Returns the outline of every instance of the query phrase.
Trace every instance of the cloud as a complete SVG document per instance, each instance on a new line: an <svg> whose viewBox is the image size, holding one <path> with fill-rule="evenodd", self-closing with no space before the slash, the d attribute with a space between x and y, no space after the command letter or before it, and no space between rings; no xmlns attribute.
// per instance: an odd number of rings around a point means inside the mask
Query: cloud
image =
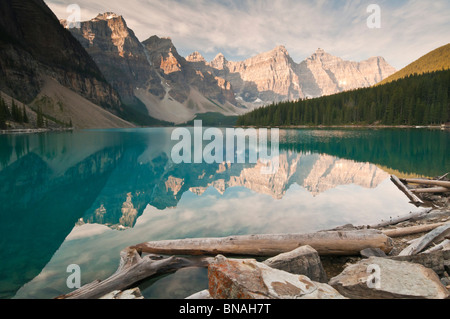
<svg viewBox="0 0 450 319"><path fill-rule="evenodd" d="M350 60L361 60L380 55L384 57L397 68L403 67L431 50L447 43L450 32L450 23L446 14L450 8L450 2L446 0L429 1L419 0L381 0L377 2L381 8L382 29L368 29L366 21L370 14L366 9L374 0L322 0L318 1L308 0L214 0L128 0L125 6L122 0L98 0L94 2L86 0L77 0L82 10L82 20L88 20L101 12L112 11L122 15L141 41L153 35L170 36L182 55L187 55L195 50L200 51L208 59L212 59L217 53L222 52L231 60L239 60L271 49L280 44L285 45L293 58L299 62L321 47L331 53ZM73 0L46 0L47 3L59 18L67 17L66 8Z"/></svg>

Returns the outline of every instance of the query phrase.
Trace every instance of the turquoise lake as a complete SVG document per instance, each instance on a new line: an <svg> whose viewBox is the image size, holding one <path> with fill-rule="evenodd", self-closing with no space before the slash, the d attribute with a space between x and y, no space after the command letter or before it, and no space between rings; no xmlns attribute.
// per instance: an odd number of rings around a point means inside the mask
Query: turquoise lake
<svg viewBox="0 0 450 319"><path fill-rule="evenodd" d="M119 130L93 130L25 135L0 135L0 146L0 298L47 299L72 291L66 286L67 266L74 264L80 265L82 284L109 277L118 267L120 251L128 246L155 240L252 234L289 233L305 233L328 229L346 224L365 225L423 209L412 205L407 198L390 180L390 174L431 177L442 175L450 171L450 131L422 129L328 129L280 130L279 168L274 175L262 175L260 164L175 164L171 159L171 151L176 142L171 140L172 128ZM145 298L184 298L207 287L207 270L194 268L181 270L175 274L141 284Z"/></svg>

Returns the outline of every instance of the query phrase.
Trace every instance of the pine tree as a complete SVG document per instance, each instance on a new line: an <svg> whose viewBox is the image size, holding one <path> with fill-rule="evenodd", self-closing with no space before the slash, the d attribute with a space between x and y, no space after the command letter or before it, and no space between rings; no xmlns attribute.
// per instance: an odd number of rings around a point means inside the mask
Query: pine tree
<svg viewBox="0 0 450 319"><path fill-rule="evenodd" d="M38 128L43 128L44 126L44 120L41 108L39 106L36 113L37 113L37 124L36 124Z"/></svg>
<svg viewBox="0 0 450 319"><path fill-rule="evenodd" d="M22 111L22 117L23 123L29 123L29 121L25 106L23 106Z"/></svg>
<svg viewBox="0 0 450 319"><path fill-rule="evenodd" d="M12 120L15 122L22 123L22 115L17 105L13 99L11 104L11 108Z"/></svg>
<svg viewBox="0 0 450 319"><path fill-rule="evenodd" d="M7 107L5 101L2 99L4 98L0 96L0 129L2 129L3 130L7 128L6 122L7 118Z"/></svg>

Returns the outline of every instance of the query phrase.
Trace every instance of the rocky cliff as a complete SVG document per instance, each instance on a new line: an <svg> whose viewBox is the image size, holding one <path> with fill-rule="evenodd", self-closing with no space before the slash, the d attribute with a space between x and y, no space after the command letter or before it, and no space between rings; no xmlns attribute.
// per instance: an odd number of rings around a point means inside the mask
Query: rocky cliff
<svg viewBox="0 0 450 319"><path fill-rule="evenodd" d="M31 0L27 1L13 0L5 0L0 2L0 89L9 95L26 103L32 102L46 83L46 78L49 77L92 102L105 108L114 113L121 113L121 102L118 94L105 79L96 64L74 37L61 26L57 18L42 0Z"/></svg>
<svg viewBox="0 0 450 319"><path fill-rule="evenodd" d="M296 73L300 75L303 92L306 97L317 97L325 95L329 95L358 88L369 87L374 85L393 74L396 70L386 62L384 58L380 57L373 57L367 60L360 62L345 61L326 52L322 49L318 49L314 54L298 65Z"/></svg>
<svg viewBox="0 0 450 319"><path fill-rule="evenodd" d="M166 88L168 98L184 105L189 109L196 113L213 112L218 112L227 115L235 115L241 113L243 110L237 102L231 85L228 81L215 75L212 71L205 67L201 67L205 64L204 58L197 52L186 59L179 55L171 39L153 36L142 43L148 52L148 56L153 66L160 76ZM197 65L196 69L193 65Z"/></svg>
<svg viewBox="0 0 450 319"><path fill-rule="evenodd" d="M80 28L71 28L70 31L83 46L99 67L107 80L117 89L123 101L126 103L134 105L139 103L134 94L135 87L148 87L151 83L151 93L157 96L162 96L165 92L156 73L149 63L145 49L135 35L133 31L129 29L123 17L109 12L101 14L89 21L81 22ZM62 21L63 25L67 27L66 21Z"/></svg>
<svg viewBox="0 0 450 319"><path fill-rule="evenodd" d="M216 76L211 72L204 72L193 68L178 52L170 39L153 36L141 43L127 24L123 17L111 12L100 14L93 19L81 23L81 28L71 28L70 31L80 42L97 64L106 78L120 94L123 101L128 104L140 108L139 110L157 119L171 122L180 123L192 120L197 113L218 112L227 115L235 115L240 114L242 110L238 106L230 83ZM66 26L66 21L60 21Z"/></svg>
<svg viewBox="0 0 450 319"><path fill-rule="evenodd" d="M318 49L315 53L300 63L295 63L284 46L277 46L275 49L240 62L228 61L223 54L219 54L209 63L200 57L196 52L188 59L197 70L207 70L231 83L238 101L250 107L259 106L275 102L323 96L363 87L371 86L381 81L395 72L394 68L389 65L382 57L374 57L362 62L356 62L346 61L327 53L322 49Z"/></svg>

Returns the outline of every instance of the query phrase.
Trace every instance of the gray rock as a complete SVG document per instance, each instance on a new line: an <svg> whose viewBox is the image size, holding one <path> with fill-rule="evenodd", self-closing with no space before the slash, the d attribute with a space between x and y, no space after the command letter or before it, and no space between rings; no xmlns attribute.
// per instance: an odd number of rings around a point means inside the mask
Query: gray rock
<svg viewBox="0 0 450 319"><path fill-rule="evenodd" d="M210 296L209 290L203 290L188 297L185 299L198 300L205 300L212 299L211 294Z"/></svg>
<svg viewBox="0 0 450 319"><path fill-rule="evenodd" d="M303 246L290 252L279 255L269 259L264 262L267 266L294 274L305 276L316 282L327 283L328 279L320 259L318 252L310 246Z"/></svg>
<svg viewBox="0 0 450 319"><path fill-rule="evenodd" d="M110 293L100 298L101 299L125 300L134 299L144 299L139 288L133 288L135 289L130 289L125 291L121 291L117 290Z"/></svg>
<svg viewBox="0 0 450 319"><path fill-rule="evenodd" d="M380 249L378 248L369 248L362 250L361 253L360 253L363 258L378 257L387 257L386 253Z"/></svg>
<svg viewBox="0 0 450 319"><path fill-rule="evenodd" d="M356 299L444 299L449 297L449 293L446 288L442 284L434 271L421 265L413 263L390 260L385 258L373 257L363 260L356 264L348 266L341 274L331 279L329 284L346 297ZM375 273L371 272L375 269Z"/></svg>

